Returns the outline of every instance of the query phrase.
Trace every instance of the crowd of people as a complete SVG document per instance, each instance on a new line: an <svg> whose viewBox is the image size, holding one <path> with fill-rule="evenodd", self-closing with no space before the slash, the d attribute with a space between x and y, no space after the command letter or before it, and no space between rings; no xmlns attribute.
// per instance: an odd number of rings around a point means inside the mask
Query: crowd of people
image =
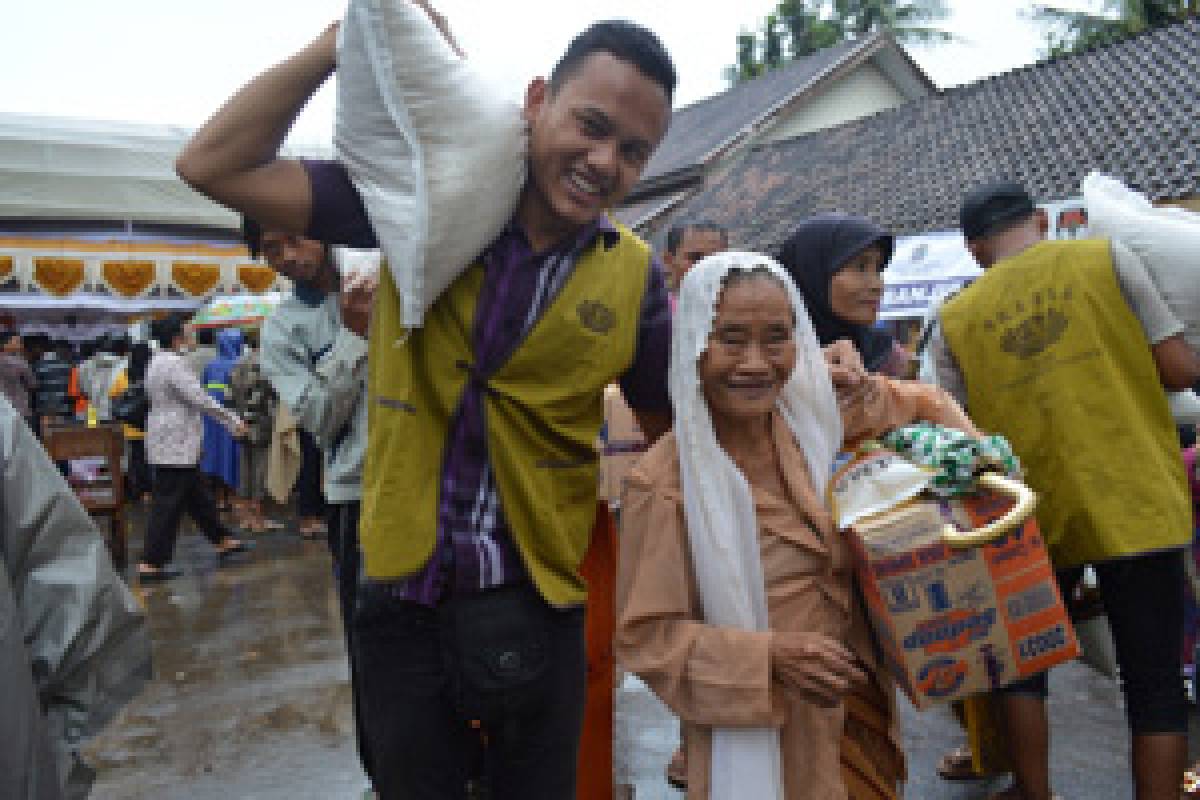
<svg viewBox="0 0 1200 800"><path fill-rule="evenodd" d="M611 743L611 673L601 678L608 714L596 713L593 674L609 649L681 718L683 741L666 774L692 798L774 800L898 798L908 769L896 716L896 692L857 589L852 555L830 512L825 492L839 451L914 420L1008 438L1042 502L1037 516L1065 597L1071 596L1085 565L1093 565L1112 626L1131 734L1131 791L1140 800L1177 799L1186 764L1187 703L1179 660L1184 638L1184 552L1194 530L1188 485L1165 393L1200 381L1200 361L1137 255L1116 241L1045 242L1046 219L1022 186L1000 180L962 189L961 230L984 275L942 306L925 340L936 368L928 381L911 380L914 358L876 325L894 235L875 221L840 213L801 219L775 256L738 250L722 226L699 219L676 226L661 257L607 214L635 184L669 125L676 70L657 37L631 22L599 22L575 38L549 76L531 81L525 100L529 175L510 223L402 341L379 341L371 325L395 306L374 281L344 281L330 246L378 247L361 195L340 162L280 158L279 147L296 114L336 68L336 26L241 89L198 131L177 161L181 178L243 216L246 244L293 284L248 358L235 330L185 356L186 331L178 318L155 323L153 355L126 355L119 343L76 368L59 348L44 347L29 371L0 356L2 386L35 395L22 417L79 414L78 396L101 414L121 370L151 398L143 443L153 496L138 577L147 582L175 576L169 564L180 515L187 510L222 559L248 547L220 519L201 469L259 499L268 483L264 451L282 416L313 441L349 658L359 756L374 793L383 798L464 799L473 783L495 798L612 798L612 760L589 750L589 731ZM604 390L618 384L649 445L623 492L617 556L607 579L583 578L608 512L597 504L595 443L603 421ZM1045 674L988 695L1011 783L997 799L1051 800ZM593 628L610 602L616 617L606 634ZM264 523L260 504L246 519Z"/></svg>
<svg viewBox="0 0 1200 800"><path fill-rule="evenodd" d="M237 531L252 534L284 529L284 523L266 512L266 507L286 505L295 495L299 519L298 533L307 538L325 538L325 507L320 487L321 455L307 430L297 429L287 413L280 413L277 392L261 371L254 337L237 329L194 328L178 315L152 321L148 340L131 341L128 335L109 335L81 346L39 334L23 337L11 332L0 336L0 391L33 431L44 437L53 427L120 422L125 446L123 465L124 495L132 504L146 504L145 551L136 572L142 582L162 581L182 574L169 565L182 515L186 512L223 558L246 551L250 544L239 539ZM116 403L132 389L143 391L149 401L144 421L121 421L114 415ZM59 465L66 474L70 464Z"/></svg>

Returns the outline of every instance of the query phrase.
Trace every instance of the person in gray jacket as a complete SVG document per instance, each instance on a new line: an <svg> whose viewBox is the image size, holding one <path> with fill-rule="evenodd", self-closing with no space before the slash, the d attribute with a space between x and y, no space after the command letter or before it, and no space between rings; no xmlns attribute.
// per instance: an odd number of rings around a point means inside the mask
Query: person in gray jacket
<svg viewBox="0 0 1200 800"><path fill-rule="evenodd" d="M149 635L143 610L114 569L100 533L34 435L6 400L0 397L0 799L49 800L84 798L89 792L93 774L77 754L83 740L97 733L151 676Z"/></svg>
<svg viewBox="0 0 1200 800"><path fill-rule="evenodd" d="M320 242L275 231L264 231L247 218L242 224L246 242L253 256L262 252L270 266L293 282L293 289L262 326L259 358L261 370L303 430L310 432L324 456L324 492L327 505L328 538L346 634L360 759L369 778L372 772L363 734L363 710L357 687L351 635L359 572L358 526L362 470L366 444L367 412L366 394L367 330L373 288L367 285L342 291L342 280L331 260L329 247Z"/></svg>

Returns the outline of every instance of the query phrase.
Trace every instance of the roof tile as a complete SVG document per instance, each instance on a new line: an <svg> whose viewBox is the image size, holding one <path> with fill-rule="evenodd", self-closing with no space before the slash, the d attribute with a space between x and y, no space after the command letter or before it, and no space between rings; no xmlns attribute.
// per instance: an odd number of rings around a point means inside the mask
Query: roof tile
<svg viewBox="0 0 1200 800"><path fill-rule="evenodd" d="M774 252L799 219L820 211L837 210L870 216L901 234L955 228L960 197L975 184L998 177L1020 178L1041 201L1077 196L1082 178L1091 170L1102 170L1161 200L1200 195L1200 168L1195 153L1200 141L1200 20L1194 19L1083 53L1044 61L830 129L755 148L725 174L662 219L650 233L661 231L672 218L704 217L729 225L735 245ZM670 153L662 163L672 163L680 158Z"/></svg>

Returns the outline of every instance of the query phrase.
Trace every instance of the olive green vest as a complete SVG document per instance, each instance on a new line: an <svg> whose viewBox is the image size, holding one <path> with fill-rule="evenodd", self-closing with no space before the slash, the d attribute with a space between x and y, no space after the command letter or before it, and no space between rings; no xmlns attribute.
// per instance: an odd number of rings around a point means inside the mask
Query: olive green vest
<svg viewBox="0 0 1200 800"><path fill-rule="evenodd" d="M588 545L596 511L598 458L595 445L603 419L603 389L631 366L634 356L651 255L648 246L621 227L617 241L610 245L600 236L579 258L570 277L507 362L486 381L484 406L489 460L497 483L502 510L524 564L542 596L555 607L583 603L587 590L577 571ZM472 375L471 331L484 274L482 264L472 265L428 310L422 327L409 333L399 325L399 297L385 268L373 313L369 355L369 427L364 470L360 533L366 575L373 579L388 580L411 576L426 564L435 546L442 472L449 426L468 380L481 380Z"/></svg>
<svg viewBox="0 0 1200 800"><path fill-rule="evenodd" d="M1176 431L1145 333L1118 287L1108 240L1042 242L1015 257L999 262L941 309L941 328L966 381L969 414L980 428L1006 435L1023 464L1028 484L1041 495L1037 516L1057 568L1182 546L1190 540L1192 524L1187 484Z"/></svg>

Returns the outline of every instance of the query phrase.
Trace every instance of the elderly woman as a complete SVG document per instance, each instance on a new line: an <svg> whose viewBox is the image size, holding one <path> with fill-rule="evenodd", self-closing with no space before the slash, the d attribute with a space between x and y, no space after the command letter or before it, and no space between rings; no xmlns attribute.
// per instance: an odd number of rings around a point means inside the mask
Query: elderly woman
<svg viewBox="0 0 1200 800"><path fill-rule="evenodd" d="M823 501L835 456L845 442L868 437L920 418L976 432L956 404L941 390L837 366L838 393L801 301L786 272L764 255L732 252L707 257L682 281L669 376L676 424L642 459L627 483L618 578L617 659L646 682L681 719L688 736L688 798L783 800L895 797L904 761L892 735L892 692L855 593L850 554Z"/></svg>
<svg viewBox="0 0 1200 800"><path fill-rule="evenodd" d="M894 236L869 219L841 213L829 213L815 216L801 222L780 249L779 261L798 287L820 344L827 345L840 340L848 340L855 345L868 371L895 377L907 375L909 356L888 333L873 328L878 319L884 284L882 275L894 253Z"/></svg>

